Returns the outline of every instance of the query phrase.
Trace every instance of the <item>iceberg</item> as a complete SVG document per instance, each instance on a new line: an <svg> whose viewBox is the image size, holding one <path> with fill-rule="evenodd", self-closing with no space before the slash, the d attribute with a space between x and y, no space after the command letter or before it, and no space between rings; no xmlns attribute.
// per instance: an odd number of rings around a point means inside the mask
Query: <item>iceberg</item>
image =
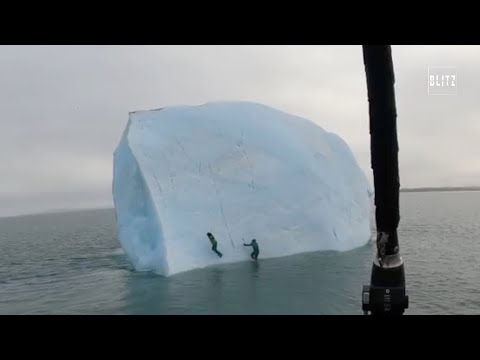
<svg viewBox="0 0 480 360"><path fill-rule="evenodd" d="M371 234L370 226L372 190L348 145L337 135L326 131L314 122L261 104L246 102L217 102L194 106L173 106L160 109L130 113L127 125L113 156L113 180L112 189L116 218L118 239L128 259L137 271L152 271L165 276L213 265L251 260L252 248L242 245L256 239L260 248L259 260L308 252L325 250L346 251L368 244ZM216 237L222 257L213 252L207 235L209 231Z"/></svg>

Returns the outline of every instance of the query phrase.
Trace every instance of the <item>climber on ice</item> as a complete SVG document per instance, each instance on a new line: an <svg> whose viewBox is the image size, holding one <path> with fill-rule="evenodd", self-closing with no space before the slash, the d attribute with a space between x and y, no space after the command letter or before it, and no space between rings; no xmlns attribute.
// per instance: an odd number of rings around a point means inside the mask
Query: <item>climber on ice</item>
<svg viewBox="0 0 480 360"><path fill-rule="evenodd" d="M217 250L217 245L218 245L217 241L214 237L209 231L207 234L207 235L212 245L212 251L213 251L220 257L224 256L222 254L222 253Z"/></svg>
<svg viewBox="0 0 480 360"><path fill-rule="evenodd" d="M252 246L253 248L253 252L251 253L251 257L253 260L257 260L259 253L259 249L258 244L256 240L257 239L253 239L250 244L245 244L244 242L244 246Z"/></svg>

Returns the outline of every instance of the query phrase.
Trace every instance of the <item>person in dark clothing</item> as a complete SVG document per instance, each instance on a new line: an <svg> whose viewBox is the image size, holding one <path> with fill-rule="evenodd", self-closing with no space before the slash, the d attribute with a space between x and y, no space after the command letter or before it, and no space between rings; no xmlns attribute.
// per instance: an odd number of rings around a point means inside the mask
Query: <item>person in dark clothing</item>
<svg viewBox="0 0 480 360"><path fill-rule="evenodd" d="M252 246L253 248L253 252L251 253L251 257L253 260L257 260L259 253L259 249L258 244L256 240L257 239L253 239L250 244L245 244L244 242L244 246Z"/></svg>
<svg viewBox="0 0 480 360"><path fill-rule="evenodd" d="M213 251L220 257L224 256L223 255L222 253L217 250L217 246L218 244L216 240L213 235L209 232L207 235L212 245L212 251Z"/></svg>

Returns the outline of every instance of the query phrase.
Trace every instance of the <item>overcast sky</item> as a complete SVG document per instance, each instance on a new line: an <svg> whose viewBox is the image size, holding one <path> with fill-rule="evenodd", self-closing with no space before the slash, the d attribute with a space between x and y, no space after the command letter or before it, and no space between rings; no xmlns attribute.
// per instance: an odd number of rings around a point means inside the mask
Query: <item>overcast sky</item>
<svg viewBox="0 0 480 360"><path fill-rule="evenodd" d="M0 46L0 216L39 212L54 209L112 206L112 155L128 119L128 112L181 104L191 105L220 100L245 100L258 102L311 119L327 130L335 132L347 141L361 166L371 180L367 92L361 45L351 46ZM480 90L480 46L392 46L395 71L398 119L400 174L402 187L480 185ZM451 96L432 96L427 93L427 66L456 66L458 81L458 94Z"/></svg>

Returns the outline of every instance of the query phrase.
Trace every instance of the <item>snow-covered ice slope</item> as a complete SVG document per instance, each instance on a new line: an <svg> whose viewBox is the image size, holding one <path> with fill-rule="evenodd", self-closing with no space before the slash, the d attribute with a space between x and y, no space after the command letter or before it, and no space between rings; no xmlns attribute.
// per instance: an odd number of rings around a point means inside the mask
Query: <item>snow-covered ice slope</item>
<svg viewBox="0 0 480 360"><path fill-rule="evenodd" d="M249 260L252 248L242 246L256 237L260 247L259 259L277 257L318 250L348 250L366 244L370 237L371 190L366 177L359 167L347 144L337 135L327 132L313 122L259 104L243 102L220 102L196 106L182 106L130 113L128 124L114 155L113 197L116 211L119 240L126 254L137 270L152 270L166 276L196 268L217 264ZM224 255L221 259L212 250L206 232L212 232L220 244L218 248Z"/></svg>

